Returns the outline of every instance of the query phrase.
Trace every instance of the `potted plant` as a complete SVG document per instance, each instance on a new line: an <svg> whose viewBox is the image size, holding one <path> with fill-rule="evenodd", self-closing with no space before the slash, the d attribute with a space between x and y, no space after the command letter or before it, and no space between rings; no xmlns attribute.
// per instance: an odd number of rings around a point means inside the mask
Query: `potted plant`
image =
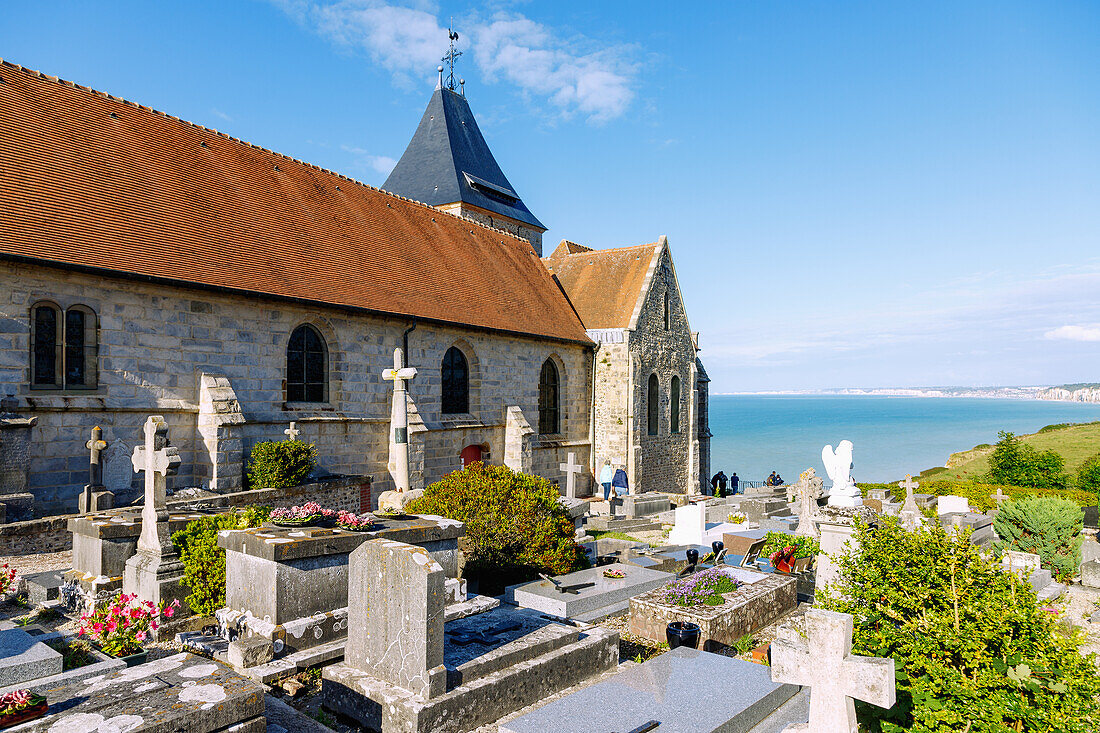
<svg viewBox="0 0 1100 733"><path fill-rule="evenodd" d="M120 594L112 601L91 612L80 617L79 635L88 637L106 654L124 660L128 667L143 663L146 659L147 652L142 645L149 640L159 627L161 617L171 618L179 604L178 599L167 605L138 600L135 594Z"/></svg>
<svg viewBox="0 0 1100 733"><path fill-rule="evenodd" d="M698 648L701 630L697 624L691 622L675 621L669 623L666 628L666 639L671 650L681 646L692 648Z"/></svg>
<svg viewBox="0 0 1100 733"><path fill-rule="evenodd" d="M368 515L359 515L346 511L342 510L337 514L336 525L338 528L350 531L364 532L376 530L374 518Z"/></svg>
<svg viewBox="0 0 1100 733"><path fill-rule="evenodd" d="M302 506L280 507L272 510L270 517L271 521L277 526L284 527L304 527L316 525L327 516L331 516L333 512L323 509L317 502L305 502Z"/></svg>
<svg viewBox="0 0 1100 733"><path fill-rule="evenodd" d="M40 717L46 713L48 708L46 698L24 689L13 691L0 695L0 728L7 728L32 719Z"/></svg>

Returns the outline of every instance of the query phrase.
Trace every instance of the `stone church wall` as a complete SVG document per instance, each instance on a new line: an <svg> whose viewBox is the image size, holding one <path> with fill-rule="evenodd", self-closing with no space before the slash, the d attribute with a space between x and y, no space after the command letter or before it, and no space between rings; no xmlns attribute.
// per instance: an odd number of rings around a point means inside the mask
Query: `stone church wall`
<svg viewBox="0 0 1100 733"><path fill-rule="evenodd" d="M629 346L625 343L601 343L596 355L596 385L595 416L597 428L595 437L596 469L598 473L607 458L614 466L625 465L630 447L628 437L630 374L630 361Z"/></svg>
<svg viewBox="0 0 1100 733"><path fill-rule="evenodd" d="M637 491L660 491L689 494L689 442L693 437L695 428L690 419L695 411L689 406L694 398L694 367L696 355L684 307L681 301L667 248L659 258L651 286L641 309L636 330L630 334L629 349L635 367L634 390L634 422L635 460L633 481ZM659 385L659 415L657 436L648 435L647 413L648 381L651 374L657 374ZM678 376L681 384L680 407L680 432L673 434L670 430L671 424L670 384L673 376ZM670 301L670 329L664 329L664 297L667 290Z"/></svg>
<svg viewBox="0 0 1100 733"><path fill-rule="evenodd" d="M282 439L288 421L297 421L303 439L317 444L321 468L333 473L374 476L374 496L393 486L386 469L391 385L380 378L382 370L389 367L407 321L283 302L118 279L30 265L0 262L0 398L14 394L19 415L40 417L34 432L29 490L37 496L37 515L74 511L79 488L87 481L88 454L83 446L93 425L101 425L111 446L107 452L108 489L140 484L128 461L147 414L164 414L183 461L178 475L169 479L170 487L202 485L217 476L218 490L237 490L248 449L258 441ZM562 376L562 435L546 447L535 438L530 460L532 470L564 482L557 465L570 449L587 466L591 353L585 346L422 323L410 334L409 363L420 371L409 387L423 436L414 440L414 487L461 466L460 450L468 444L489 444L489 463L504 463L506 408L517 404L530 425L538 426L538 379L544 359L555 358ZM82 303L98 315L98 388L86 391L30 390L30 306L40 300L50 300L63 308ZM284 402L285 348L291 331L302 323L312 323L324 337L328 347L329 400L318 405ZM440 412L440 367L444 352L454 344L464 351L472 369L470 414L444 419ZM214 412L200 396L201 384L212 385L226 414Z"/></svg>

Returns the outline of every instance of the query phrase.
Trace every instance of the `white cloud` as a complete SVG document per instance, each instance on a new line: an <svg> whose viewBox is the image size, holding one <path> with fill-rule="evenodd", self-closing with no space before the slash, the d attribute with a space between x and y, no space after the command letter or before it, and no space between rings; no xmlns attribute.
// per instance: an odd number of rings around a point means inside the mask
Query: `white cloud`
<svg viewBox="0 0 1100 733"><path fill-rule="evenodd" d="M233 118L229 115L221 111L216 108L211 108L211 113L216 116L226 121L232 122Z"/></svg>
<svg viewBox="0 0 1100 733"><path fill-rule="evenodd" d="M579 114L598 124L622 115L632 102L635 65L631 60L635 49L625 45L602 47L582 36L567 37L520 14L497 14L490 22L471 21L459 42L464 46L467 35L473 40L472 55L476 65L490 82L502 79L518 87L523 93L543 96L565 116ZM374 61L393 73L396 82L405 86L410 76L433 77L446 48L446 32L433 7L401 5L378 0L338 0L334 2L302 0L271 0L292 18L339 45L366 51Z"/></svg>
<svg viewBox="0 0 1100 733"><path fill-rule="evenodd" d="M1088 342L1095 342L1100 341L1100 325L1089 326L1069 325L1065 325L1046 332L1043 337L1052 340L1064 340Z"/></svg>
<svg viewBox="0 0 1100 733"><path fill-rule="evenodd" d="M397 161L393 157L372 154L368 150L357 147L345 145L341 145L341 149L357 156L359 163L383 175L388 175L396 165Z"/></svg>

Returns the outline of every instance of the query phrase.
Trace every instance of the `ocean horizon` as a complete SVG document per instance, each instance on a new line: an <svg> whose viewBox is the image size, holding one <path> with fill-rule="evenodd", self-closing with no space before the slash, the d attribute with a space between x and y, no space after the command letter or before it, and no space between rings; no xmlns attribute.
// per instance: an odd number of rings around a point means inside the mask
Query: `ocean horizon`
<svg viewBox="0 0 1100 733"><path fill-rule="evenodd" d="M1050 424L1100 421L1100 404L1021 399L794 394L715 394L710 398L711 475L722 469L728 475L736 471L742 480L762 480L773 470L791 482L806 468L814 467L820 477L826 475L821 459L822 447L848 439L854 444L852 476L859 482L889 482L944 464L950 455L984 443L995 443L1001 429L1021 434L1033 433Z"/></svg>

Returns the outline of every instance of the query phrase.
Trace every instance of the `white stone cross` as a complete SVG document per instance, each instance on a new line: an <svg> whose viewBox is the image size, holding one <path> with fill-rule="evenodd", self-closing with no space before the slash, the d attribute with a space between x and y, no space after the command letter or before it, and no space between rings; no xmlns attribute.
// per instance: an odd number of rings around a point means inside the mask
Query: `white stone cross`
<svg viewBox="0 0 1100 733"><path fill-rule="evenodd" d="M902 508L899 513L900 522L902 527L912 531L923 524L923 516L916 504L914 494L914 490L919 488L919 483L912 481L912 476L907 474L904 482L899 482L898 487L906 489L906 497Z"/></svg>
<svg viewBox="0 0 1100 733"><path fill-rule="evenodd" d="M175 474L181 462L177 448L169 446L167 424L162 416L149 416L144 425L144 445L135 446L132 461L135 472L144 472L145 485L144 504L142 512L142 529L138 544L139 551L151 552L160 555L167 536L166 485L166 476ZM159 529L157 524L163 521L164 527Z"/></svg>
<svg viewBox="0 0 1100 733"><path fill-rule="evenodd" d="M810 608L805 617L807 642L778 639L771 644L771 678L773 682L810 686L809 723L787 727L785 733L804 731L811 733L858 733L853 698L886 708L892 707L895 701L895 664L893 659L851 655L853 618L848 614Z"/></svg>
<svg viewBox="0 0 1100 733"><path fill-rule="evenodd" d="M283 431L285 435L287 435L289 441L296 441L298 437L302 432L296 428L296 422L291 421L288 428Z"/></svg>
<svg viewBox="0 0 1100 733"><path fill-rule="evenodd" d="M802 473L795 488L800 501L799 514L799 522L793 534L800 536L819 537L820 533L815 522L815 511L817 497L820 493L821 480L816 477L816 471L812 467Z"/></svg>
<svg viewBox="0 0 1100 733"><path fill-rule="evenodd" d="M567 487L566 494L567 498L576 498L576 476L584 470L582 466L576 463L574 452L567 453L567 462L559 464L559 470L565 472L567 477L566 482Z"/></svg>
<svg viewBox="0 0 1100 733"><path fill-rule="evenodd" d="M417 376L417 369L403 366L404 356L401 348L394 348L394 367L383 371L382 376L385 381L393 381L394 387L391 413L390 460L388 467L395 484L395 490L401 494L410 489L409 468L407 381Z"/></svg>

